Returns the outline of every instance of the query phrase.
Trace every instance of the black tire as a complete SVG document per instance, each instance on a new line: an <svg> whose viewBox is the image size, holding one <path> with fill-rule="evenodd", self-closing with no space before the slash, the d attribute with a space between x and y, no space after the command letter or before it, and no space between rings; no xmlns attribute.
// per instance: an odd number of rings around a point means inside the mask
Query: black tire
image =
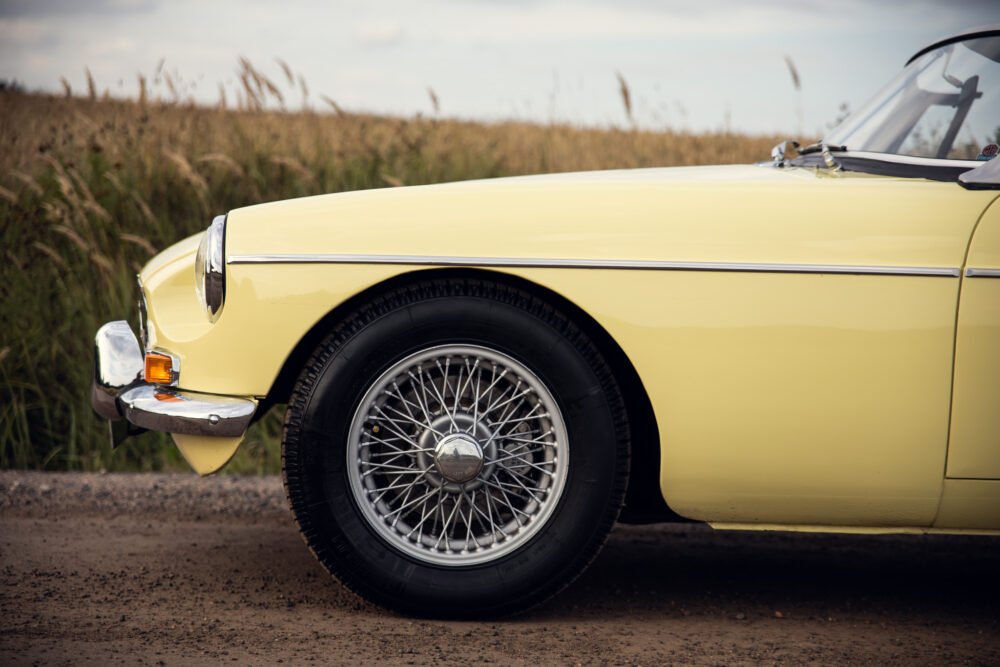
<svg viewBox="0 0 1000 667"><path fill-rule="evenodd" d="M410 615L459 618L500 616L525 610L555 595L580 574L600 550L621 508L627 484L629 447L627 416L615 378L592 341L568 318L536 296L502 283L466 278L424 281L383 294L344 319L322 342L303 369L289 400L283 437L282 458L285 489L302 535L318 560L347 587L373 603ZM406 550L429 548L391 541L389 523L373 523L362 506L374 492L352 490L351 466L362 466L360 457L348 463L348 444L369 436L357 428L362 402L381 376L401 360L441 345L465 345L507 356L531 371L557 405L565 426L569 455L559 494L544 520L524 523L536 532L514 550L493 558L485 547L485 562L429 563ZM439 475L440 485L458 486L466 501L453 501L478 529L486 523L473 514L476 496ZM488 504L500 494L483 486L480 501ZM435 558L459 558L460 549L448 553L437 547ZM505 533L496 532L495 549L508 548ZM434 528L448 534L443 508ZM455 473L435 459L430 468ZM464 542L469 554L479 549L479 542ZM482 448L480 466L490 463ZM455 411L463 394L455 392ZM547 470L557 470L558 456ZM451 497L443 489L435 497Z"/></svg>

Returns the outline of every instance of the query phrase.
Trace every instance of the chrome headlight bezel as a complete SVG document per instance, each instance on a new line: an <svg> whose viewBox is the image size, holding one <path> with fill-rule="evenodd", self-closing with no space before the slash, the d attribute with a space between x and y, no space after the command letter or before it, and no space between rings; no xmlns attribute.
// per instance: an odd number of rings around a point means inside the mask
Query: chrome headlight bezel
<svg viewBox="0 0 1000 667"><path fill-rule="evenodd" d="M225 239L226 215L216 216L204 234L198 249L195 260L195 283L198 296L205 309L210 322L215 322L220 316L225 300Z"/></svg>
<svg viewBox="0 0 1000 667"><path fill-rule="evenodd" d="M140 275L136 274L136 280L138 287L138 298L137 302L138 314L138 319L139 339L142 350L148 349L149 344L148 327L147 323L148 317L148 311L144 286Z"/></svg>

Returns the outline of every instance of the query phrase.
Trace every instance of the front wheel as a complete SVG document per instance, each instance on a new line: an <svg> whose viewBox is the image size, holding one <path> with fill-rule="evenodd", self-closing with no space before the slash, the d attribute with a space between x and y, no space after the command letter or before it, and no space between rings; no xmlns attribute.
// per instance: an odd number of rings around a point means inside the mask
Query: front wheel
<svg viewBox="0 0 1000 667"><path fill-rule="evenodd" d="M283 442L283 472L292 509L309 546L325 567L348 587L377 604L410 614L456 617L498 615L523 610L550 597L570 582L595 557L622 505L628 469L628 430L623 402L611 372L591 340L562 313L524 291L496 283L470 280L428 281L383 296L355 312L320 345L302 373L290 399Z"/></svg>

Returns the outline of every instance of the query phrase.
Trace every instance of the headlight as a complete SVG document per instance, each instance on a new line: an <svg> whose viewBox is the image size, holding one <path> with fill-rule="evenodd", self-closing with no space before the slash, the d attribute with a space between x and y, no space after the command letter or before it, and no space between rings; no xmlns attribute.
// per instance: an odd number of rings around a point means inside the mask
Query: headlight
<svg viewBox="0 0 1000 667"><path fill-rule="evenodd" d="M196 255L195 266L195 282L198 296L205 308L211 323L218 319L225 301L225 231L226 215L216 216L204 235Z"/></svg>

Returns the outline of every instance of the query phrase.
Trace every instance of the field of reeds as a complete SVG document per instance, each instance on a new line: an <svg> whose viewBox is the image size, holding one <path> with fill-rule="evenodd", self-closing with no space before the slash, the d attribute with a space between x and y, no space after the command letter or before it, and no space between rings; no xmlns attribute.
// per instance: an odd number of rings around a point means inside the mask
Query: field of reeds
<svg viewBox="0 0 1000 667"><path fill-rule="evenodd" d="M176 91L161 97L148 92L144 79L136 100L108 99L92 82L83 95L41 95L0 86L0 227L3 237L0 287L0 468L67 470L163 470L183 467L177 451L164 436L145 433L112 452L104 425L89 408L93 333L110 319L136 320L135 274L152 255L176 241L204 229L215 214L254 203L321 193L534 173L672 165L744 163L765 158L775 138L642 131L627 127L598 129L521 123L478 124L431 117L393 118L346 112L329 99L323 107L287 112L280 88L244 62L239 73L244 87L238 99L212 107L196 106ZM229 471L276 472L279 464L277 441L280 419L276 411L256 424ZM621 81L624 110L630 111L627 85Z"/></svg>

